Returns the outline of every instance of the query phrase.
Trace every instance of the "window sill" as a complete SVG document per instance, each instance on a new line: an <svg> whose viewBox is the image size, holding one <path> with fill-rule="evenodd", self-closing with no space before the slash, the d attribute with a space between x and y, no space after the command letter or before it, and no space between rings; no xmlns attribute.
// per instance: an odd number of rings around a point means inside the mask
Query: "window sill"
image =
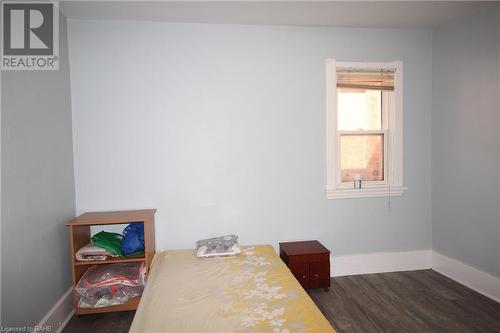
<svg viewBox="0 0 500 333"><path fill-rule="evenodd" d="M368 187L360 189L349 188L335 189L327 189L326 191L328 199L338 199L357 198L380 197L397 196L401 196L407 188L405 187L389 187L386 186L382 187Z"/></svg>

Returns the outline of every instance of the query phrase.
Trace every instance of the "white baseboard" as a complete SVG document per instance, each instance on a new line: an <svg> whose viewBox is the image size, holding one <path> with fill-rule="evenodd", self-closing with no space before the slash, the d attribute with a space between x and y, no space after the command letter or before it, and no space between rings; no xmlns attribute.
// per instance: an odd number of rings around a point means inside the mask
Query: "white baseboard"
<svg viewBox="0 0 500 333"><path fill-rule="evenodd" d="M398 252L383 252L363 254L339 256L334 255L331 259L331 274L333 277L340 276L365 274L376 273L413 270L428 269L432 268L432 250L421 250Z"/></svg>
<svg viewBox="0 0 500 333"><path fill-rule="evenodd" d="M432 268L436 271L479 293L483 294L485 296L498 302L500 302L500 278L479 270L464 263L441 254L433 250L432 264L433 262Z"/></svg>
<svg viewBox="0 0 500 333"><path fill-rule="evenodd" d="M59 333L62 331L73 315L73 309L72 294L73 288L70 288L55 304L45 316L44 316L37 326L42 327L51 327L51 331Z"/></svg>

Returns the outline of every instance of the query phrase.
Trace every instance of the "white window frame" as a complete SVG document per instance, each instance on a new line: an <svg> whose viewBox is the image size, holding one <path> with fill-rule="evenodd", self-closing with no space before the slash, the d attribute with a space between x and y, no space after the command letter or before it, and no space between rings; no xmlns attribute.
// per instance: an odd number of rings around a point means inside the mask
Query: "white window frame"
<svg viewBox="0 0 500 333"><path fill-rule="evenodd" d="M334 59L327 59L327 118L327 147L327 182L326 191L328 199L397 196L402 195L407 188L403 186L403 65L401 61L387 62L338 62ZM386 122L380 131L360 131L359 134L384 133L384 181L362 181L362 189L355 189L353 182L342 182L340 164L340 135L345 132L337 130L337 107L337 69L354 69L374 70L381 69L391 69L395 70L393 98L389 98L387 93L382 93L383 104L382 119ZM348 134L356 134L356 131L344 131Z"/></svg>

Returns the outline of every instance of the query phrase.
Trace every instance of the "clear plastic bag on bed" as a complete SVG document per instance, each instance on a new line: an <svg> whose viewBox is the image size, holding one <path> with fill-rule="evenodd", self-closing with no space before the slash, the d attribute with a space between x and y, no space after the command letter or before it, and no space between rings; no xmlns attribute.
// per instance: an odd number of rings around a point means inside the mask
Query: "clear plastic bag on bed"
<svg viewBox="0 0 500 333"><path fill-rule="evenodd" d="M131 299L142 294L145 283L145 267L144 263L115 263L117 264L97 265L92 265L85 273L80 280L75 288L78 306L84 308L98 308L127 303Z"/></svg>

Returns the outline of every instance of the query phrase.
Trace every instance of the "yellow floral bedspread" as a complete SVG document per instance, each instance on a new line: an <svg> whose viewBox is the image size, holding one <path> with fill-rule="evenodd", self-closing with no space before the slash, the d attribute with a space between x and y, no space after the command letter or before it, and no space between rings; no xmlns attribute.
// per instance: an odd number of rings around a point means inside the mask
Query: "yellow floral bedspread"
<svg viewBox="0 0 500 333"><path fill-rule="evenodd" d="M243 253L233 257L205 258L197 258L195 250L180 250L159 252L155 255L146 286L130 330L133 333L202 333L224 333L228 332L243 333L311 333L334 332L332 327L275 252L271 246L256 246L252 247L242 247Z"/></svg>

